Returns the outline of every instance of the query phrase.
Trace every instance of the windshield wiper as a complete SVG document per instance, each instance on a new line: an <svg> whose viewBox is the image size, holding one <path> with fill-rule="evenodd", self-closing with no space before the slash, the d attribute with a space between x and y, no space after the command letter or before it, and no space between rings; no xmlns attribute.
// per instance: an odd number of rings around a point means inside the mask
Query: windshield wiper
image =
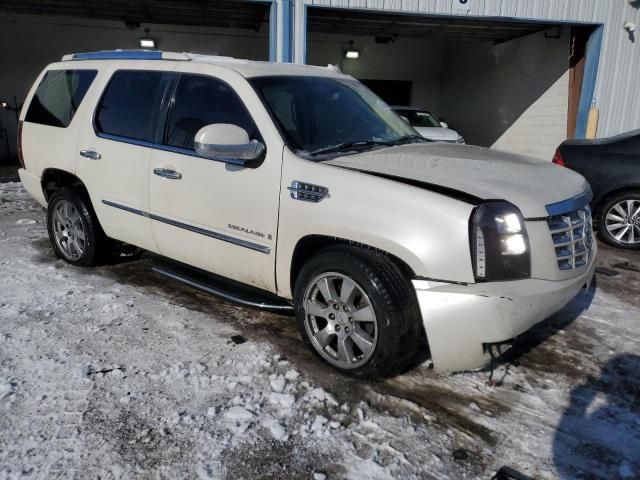
<svg viewBox="0 0 640 480"><path fill-rule="evenodd" d="M379 145L386 146L390 146L395 144L384 141L376 140L358 140L360 141L345 142L338 144L330 146L317 149L308 153L311 156L328 153L344 151L352 148L361 147L377 146Z"/></svg>
<svg viewBox="0 0 640 480"><path fill-rule="evenodd" d="M414 134L410 135L406 135L394 140L387 142L390 145L399 145L411 143L425 143L431 141L419 135Z"/></svg>
<svg viewBox="0 0 640 480"><path fill-rule="evenodd" d="M328 153L339 152L358 147L383 146L395 146L409 143L422 142L428 141L419 135L406 135L393 140L362 140L350 142L346 142L318 149L307 154L313 156Z"/></svg>

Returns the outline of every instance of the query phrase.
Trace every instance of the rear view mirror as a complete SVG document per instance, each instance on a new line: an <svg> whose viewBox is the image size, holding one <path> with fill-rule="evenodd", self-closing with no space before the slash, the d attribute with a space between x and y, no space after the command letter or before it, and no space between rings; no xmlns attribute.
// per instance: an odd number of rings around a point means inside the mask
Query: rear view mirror
<svg viewBox="0 0 640 480"><path fill-rule="evenodd" d="M250 141L247 131L238 126L231 124L210 124L200 129L196 134L194 141L195 150L199 156L214 160L243 166L247 166L262 159L266 149L264 144L256 140Z"/></svg>

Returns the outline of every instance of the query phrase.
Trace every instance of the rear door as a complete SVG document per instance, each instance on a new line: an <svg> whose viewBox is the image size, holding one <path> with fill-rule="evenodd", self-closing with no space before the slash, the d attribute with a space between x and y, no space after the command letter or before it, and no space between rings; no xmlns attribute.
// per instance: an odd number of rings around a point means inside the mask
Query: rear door
<svg viewBox="0 0 640 480"><path fill-rule="evenodd" d="M153 230L159 250L163 255L226 277L275 292L275 255L283 143L279 138L262 134L257 125L264 127L266 133L272 125L256 94L245 79L229 69L195 64L181 66L181 72L169 108L162 145L153 150L149 169L150 199ZM265 159L259 166L249 168L199 157L194 150L194 136L201 127L216 123L234 124L246 129L250 139L263 141L267 147Z"/></svg>
<svg viewBox="0 0 640 480"><path fill-rule="evenodd" d="M152 251L157 251L147 214L149 210L148 189L148 172L152 146L156 138L164 98L170 90L175 77L172 72L166 72L165 62L132 62L124 68L111 68L102 80L104 84L96 95L93 122L86 122L80 134L78 145L77 173L87 187L100 222L108 236Z"/></svg>

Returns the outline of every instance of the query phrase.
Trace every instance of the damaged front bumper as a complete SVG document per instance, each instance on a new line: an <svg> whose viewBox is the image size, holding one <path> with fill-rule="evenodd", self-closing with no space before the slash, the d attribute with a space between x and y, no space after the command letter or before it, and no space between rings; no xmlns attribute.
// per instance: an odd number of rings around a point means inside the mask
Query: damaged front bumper
<svg viewBox="0 0 640 480"><path fill-rule="evenodd" d="M413 280L420 307L434 367L437 372L450 372L482 368L492 360L486 344L502 343L516 337L563 308L582 288L590 284L595 270L595 262L593 258L590 267L578 277L560 281L533 279L503 282L480 283L464 285L437 282L428 280Z"/></svg>

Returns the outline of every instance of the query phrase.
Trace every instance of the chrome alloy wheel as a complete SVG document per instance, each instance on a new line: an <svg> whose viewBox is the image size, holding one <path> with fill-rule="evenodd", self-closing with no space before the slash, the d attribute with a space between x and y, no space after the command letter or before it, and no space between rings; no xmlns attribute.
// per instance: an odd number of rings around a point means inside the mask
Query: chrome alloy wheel
<svg viewBox="0 0 640 480"><path fill-rule="evenodd" d="M378 330L375 312L370 300L362 288L352 279L340 273L328 272L316 277L311 281L304 294L305 325L307 334L317 352L327 361L337 367L344 369L354 369L366 363L374 352L378 337Z"/></svg>
<svg viewBox="0 0 640 480"><path fill-rule="evenodd" d="M616 240L622 243L631 244L636 244L640 243L640 200L624 200L612 206L605 216L605 227L610 235Z"/></svg>
<svg viewBox="0 0 640 480"><path fill-rule="evenodd" d="M76 260L82 256L85 250L86 244L86 236L79 212L75 206L70 202L66 200L61 200L54 205L53 222L53 231L56 244L64 256L69 260Z"/></svg>

